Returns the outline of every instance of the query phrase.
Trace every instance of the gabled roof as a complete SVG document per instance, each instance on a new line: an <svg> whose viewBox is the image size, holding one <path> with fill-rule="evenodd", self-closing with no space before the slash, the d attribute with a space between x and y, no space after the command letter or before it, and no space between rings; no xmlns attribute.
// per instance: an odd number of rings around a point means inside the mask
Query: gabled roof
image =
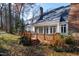
<svg viewBox="0 0 79 59"><path fill-rule="evenodd" d="M58 8L56 8L47 12L43 13L42 18L39 17L41 16L36 16L36 17L31 19L35 20L37 21L32 23L37 23L45 21L50 21L54 19L55 18L59 18L60 17L59 21L60 19L60 22L64 21L68 18L69 8L70 10L70 5L66 6L62 6Z"/></svg>

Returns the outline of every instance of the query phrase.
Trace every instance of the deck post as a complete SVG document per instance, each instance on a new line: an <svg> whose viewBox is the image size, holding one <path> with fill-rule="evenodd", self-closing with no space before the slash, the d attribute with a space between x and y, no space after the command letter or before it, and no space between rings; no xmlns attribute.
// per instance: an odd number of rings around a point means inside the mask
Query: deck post
<svg viewBox="0 0 79 59"><path fill-rule="evenodd" d="M36 33L36 41L38 38L38 33Z"/></svg>
<svg viewBox="0 0 79 59"><path fill-rule="evenodd" d="M45 37L45 29L44 32L44 40L46 40Z"/></svg>

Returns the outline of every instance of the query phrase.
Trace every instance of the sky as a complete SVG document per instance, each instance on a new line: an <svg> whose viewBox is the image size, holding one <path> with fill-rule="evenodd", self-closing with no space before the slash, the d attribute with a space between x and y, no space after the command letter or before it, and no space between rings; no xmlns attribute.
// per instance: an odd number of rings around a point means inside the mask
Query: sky
<svg viewBox="0 0 79 59"><path fill-rule="evenodd" d="M43 7L44 11L51 9L57 8L57 7L69 5L69 3L39 3L36 5L39 5Z"/></svg>

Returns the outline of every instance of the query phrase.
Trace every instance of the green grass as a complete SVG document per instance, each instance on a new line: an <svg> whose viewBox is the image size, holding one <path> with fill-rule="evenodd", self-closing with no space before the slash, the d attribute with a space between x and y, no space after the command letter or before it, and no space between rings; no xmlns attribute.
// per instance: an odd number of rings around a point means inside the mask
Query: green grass
<svg viewBox="0 0 79 59"><path fill-rule="evenodd" d="M6 40L17 40L20 36L10 34L6 33L4 34L0 34L0 38L2 38Z"/></svg>

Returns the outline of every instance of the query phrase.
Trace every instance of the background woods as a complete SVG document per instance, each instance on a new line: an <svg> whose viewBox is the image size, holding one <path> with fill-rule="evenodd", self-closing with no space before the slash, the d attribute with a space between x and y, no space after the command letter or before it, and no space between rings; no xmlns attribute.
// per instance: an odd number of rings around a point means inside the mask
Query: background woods
<svg viewBox="0 0 79 59"><path fill-rule="evenodd" d="M19 31L21 31L19 30L24 28L21 28L25 26L23 26L24 24L24 16L25 12L24 14L25 11L27 16L27 12L29 12L32 7L33 9L33 5L35 4L31 3L26 3L28 4L20 3L13 3L15 4L7 3L0 3L0 28L1 30L5 30L6 32L13 33L17 32L16 33Z"/></svg>

